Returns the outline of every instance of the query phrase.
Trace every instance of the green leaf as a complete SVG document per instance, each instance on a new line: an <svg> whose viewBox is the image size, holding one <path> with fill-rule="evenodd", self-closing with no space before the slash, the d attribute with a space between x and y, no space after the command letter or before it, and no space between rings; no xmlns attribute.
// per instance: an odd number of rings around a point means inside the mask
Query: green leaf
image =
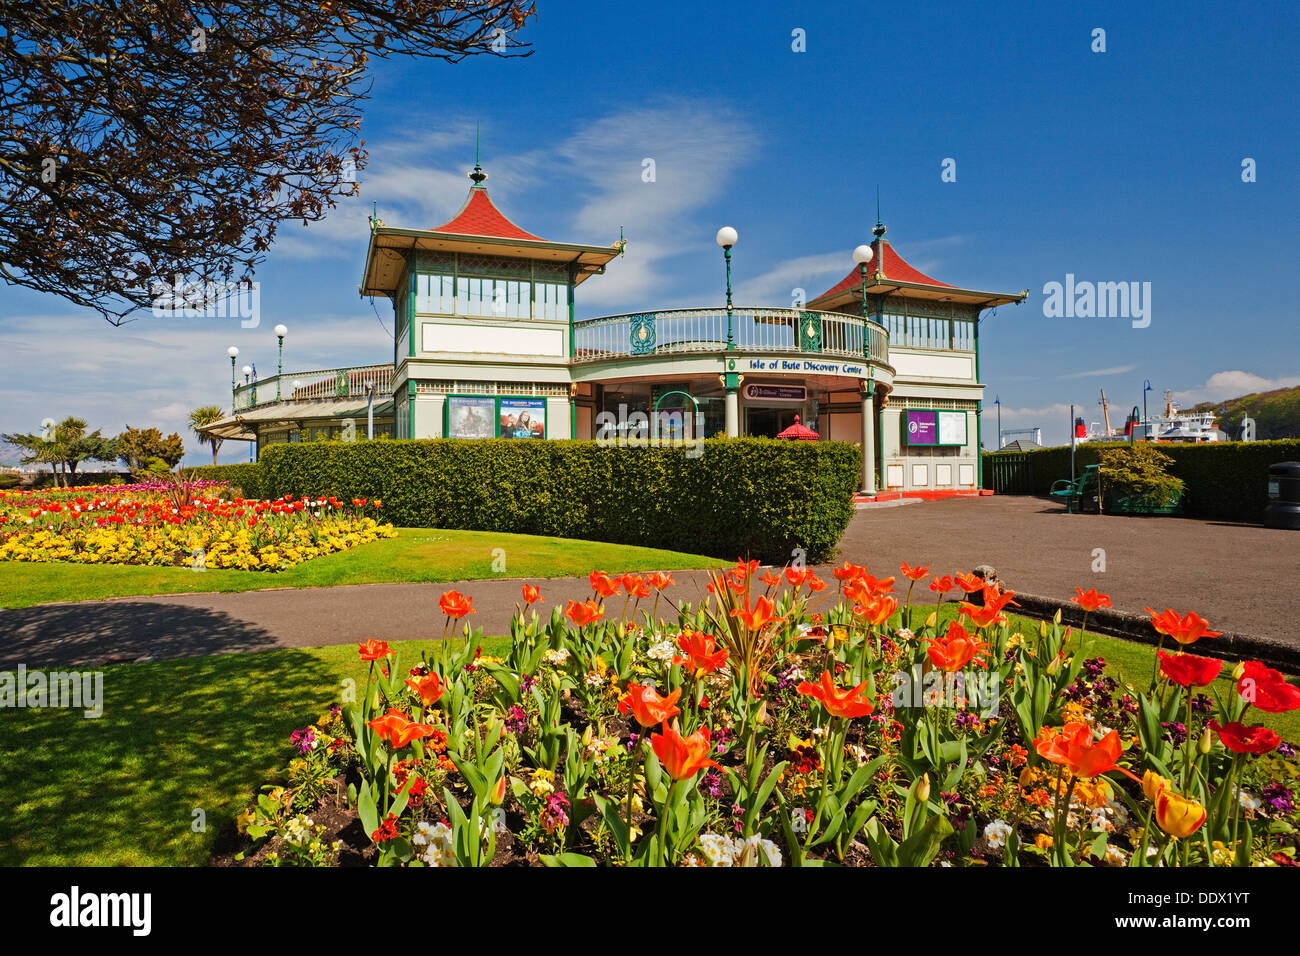
<svg viewBox="0 0 1300 956"><path fill-rule="evenodd" d="M548 867L597 867L597 862L589 856L570 852L566 852L555 855L539 855L539 859Z"/></svg>

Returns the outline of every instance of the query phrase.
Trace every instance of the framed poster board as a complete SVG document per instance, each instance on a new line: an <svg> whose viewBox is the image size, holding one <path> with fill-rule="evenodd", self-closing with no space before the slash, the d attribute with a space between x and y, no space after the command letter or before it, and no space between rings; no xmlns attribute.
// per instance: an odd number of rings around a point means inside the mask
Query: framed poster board
<svg viewBox="0 0 1300 956"><path fill-rule="evenodd" d="M496 399L491 397L465 396L452 395L447 397L446 407L447 423L446 436L452 438L476 439L497 437Z"/></svg>
<svg viewBox="0 0 1300 956"><path fill-rule="evenodd" d="M904 409L901 418L903 440L908 446L925 447L959 447L968 443L967 423L968 416L966 411L955 410Z"/></svg>
<svg viewBox="0 0 1300 956"><path fill-rule="evenodd" d="M500 397L498 403L499 438L542 439L546 437L546 398L528 398Z"/></svg>

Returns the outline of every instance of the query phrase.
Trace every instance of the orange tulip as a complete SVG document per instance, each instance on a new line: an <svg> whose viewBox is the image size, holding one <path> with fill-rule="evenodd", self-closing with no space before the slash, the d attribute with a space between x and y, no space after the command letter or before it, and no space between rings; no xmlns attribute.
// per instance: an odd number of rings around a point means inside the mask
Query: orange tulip
<svg viewBox="0 0 1300 956"><path fill-rule="evenodd" d="M775 616L775 605L767 596L760 596L754 603L752 607L736 608L731 613L733 617L738 617L749 631L756 631L774 621L783 620Z"/></svg>
<svg viewBox="0 0 1300 956"><path fill-rule="evenodd" d="M642 575L625 574L620 578L620 582L627 595L633 598L642 599L648 597L652 592L652 588Z"/></svg>
<svg viewBox="0 0 1300 956"><path fill-rule="evenodd" d="M934 592L940 594L946 593L954 589L954 583L951 576L947 575L941 577L937 577L929 584L929 589Z"/></svg>
<svg viewBox="0 0 1300 956"><path fill-rule="evenodd" d="M594 593L602 598L608 598L618 593L619 587L618 583L607 573L593 570L589 576L589 581Z"/></svg>
<svg viewBox="0 0 1300 956"><path fill-rule="evenodd" d="M1112 730L1099 741L1094 741L1091 728L1083 722L1070 722L1057 732L1045 727L1035 743L1035 749L1044 760L1064 766L1074 775L1080 777L1093 777L1115 768L1122 753L1122 745L1117 731Z"/></svg>
<svg viewBox="0 0 1300 956"><path fill-rule="evenodd" d="M726 648L716 649L715 638L696 631L682 631L678 639L678 644L685 656L673 656L672 664L688 664L697 679L701 676L714 672L726 664L729 652Z"/></svg>
<svg viewBox="0 0 1300 956"><path fill-rule="evenodd" d="M642 686L630 681L628 690L618 702L618 711L623 714L631 713L640 725L644 728L655 726L680 713L680 709L675 706L681 694L681 687L674 691L666 697L661 697L654 686L648 685Z"/></svg>
<svg viewBox="0 0 1300 956"><path fill-rule="evenodd" d="M804 582L811 593L818 593L824 590L827 586L825 582L817 577L812 572L808 572L804 580Z"/></svg>
<svg viewBox="0 0 1300 956"><path fill-rule="evenodd" d="M397 709L391 707L383 717L369 721L367 725L374 729L380 738L391 743L395 749L406 746L413 740L431 736L438 730L433 725L417 723L409 720Z"/></svg>
<svg viewBox="0 0 1300 956"><path fill-rule="evenodd" d="M867 565L856 565L852 564L846 560L841 567L833 569L833 574L836 579L842 582L854 580L859 577L867 571Z"/></svg>
<svg viewBox="0 0 1300 956"><path fill-rule="evenodd" d="M586 626L604 617L605 609L593 599L581 603L570 600L566 603L565 614L579 628Z"/></svg>
<svg viewBox="0 0 1300 956"><path fill-rule="evenodd" d="M988 646L972 635L957 621L951 621L945 634L941 637L926 638L929 645L926 652L934 666L940 670L951 673L962 669L966 664L987 653Z"/></svg>
<svg viewBox="0 0 1300 956"><path fill-rule="evenodd" d="M954 582L960 589L969 594L981 590L984 586L984 579L972 573L957 575Z"/></svg>
<svg viewBox="0 0 1300 956"><path fill-rule="evenodd" d="M789 566L785 568L784 574L790 586L797 589L811 573L808 569Z"/></svg>
<svg viewBox="0 0 1300 956"><path fill-rule="evenodd" d="M408 687L419 696L424 706L431 706L437 702L444 693L444 688L437 674L432 672L425 676L407 679L405 682Z"/></svg>
<svg viewBox="0 0 1300 956"><path fill-rule="evenodd" d="M760 579L767 588L775 588L780 584L781 580L780 574L776 572L766 572Z"/></svg>
<svg viewBox="0 0 1300 956"><path fill-rule="evenodd" d="M1001 614L997 607L988 605L981 607L962 601L959 607L959 613L968 617L976 628L985 628L995 624L1006 623L1008 619L1005 615Z"/></svg>
<svg viewBox="0 0 1300 956"><path fill-rule="evenodd" d="M854 612L865 619L868 624L878 626L888 620L898 608L899 602L894 598L886 595L877 597L865 605L855 606Z"/></svg>
<svg viewBox="0 0 1300 956"><path fill-rule="evenodd" d="M708 758L711 747L708 727L702 727L688 737L682 737L675 723L665 726L662 733L651 735L651 744L665 771L675 780L688 780L707 767L719 767L716 762Z"/></svg>
<svg viewBox="0 0 1300 956"><path fill-rule="evenodd" d="M522 596L525 603L530 604L545 600L541 595L539 587L531 585L524 585L522 588Z"/></svg>
<svg viewBox="0 0 1300 956"><path fill-rule="evenodd" d="M900 569L902 574L914 582L919 581L925 578L929 575L929 566L912 568L905 562L903 562Z"/></svg>
<svg viewBox="0 0 1300 956"><path fill-rule="evenodd" d="M470 613L476 613L472 607L472 599L453 590L444 593L440 598L439 605L444 614L450 618L458 620Z"/></svg>
<svg viewBox="0 0 1300 956"><path fill-rule="evenodd" d="M1077 596L1071 600L1078 604L1087 612L1092 612L1101 607L1112 607L1108 594L1101 594L1094 588L1086 592L1076 586Z"/></svg>
<svg viewBox="0 0 1300 956"><path fill-rule="evenodd" d="M361 661L375 661L390 655L390 649L386 642L377 641L373 639L369 639L363 643L358 641L359 654Z"/></svg>
<svg viewBox="0 0 1300 956"><path fill-rule="evenodd" d="M842 690L834 686L829 670L824 670L818 684L802 681L796 688L799 693L817 699L832 716L850 719L871 714L874 710L874 706L865 696L867 683L863 682L854 688Z"/></svg>
<svg viewBox="0 0 1300 956"><path fill-rule="evenodd" d="M1178 643L1184 645L1193 643L1202 637L1211 638L1221 636L1221 632L1208 631L1208 621L1192 612L1181 618L1173 609L1168 609L1161 615L1148 607L1144 609L1152 616L1152 625L1157 632L1174 638Z"/></svg>
<svg viewBox="0 0 1300 956"><path fill-rule="evenodd" d="M1206 811L1204 807L1192 799L1166 788L1160 791L1155 800L1155 813L1157 822L1162 829L1171 836L1177 838L1187 838L1196 832L1206 819Z"/></svg>
<svg viewBox="0 0 1300 956"><path fill-rule="evenodd" d="M656 590L661 591L675 583L673 580L671 572L655 572L647 576L649 581Z"/></svg>

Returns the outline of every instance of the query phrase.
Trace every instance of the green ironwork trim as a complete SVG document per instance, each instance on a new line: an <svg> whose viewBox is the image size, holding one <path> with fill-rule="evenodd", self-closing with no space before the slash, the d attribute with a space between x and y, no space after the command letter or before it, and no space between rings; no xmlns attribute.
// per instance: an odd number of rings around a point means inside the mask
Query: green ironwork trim
<svg viewBox="0 0 1300 956"><path fill-rule="evenodd" d="M416 401L416 386L414 380L408 379L407 386L408 386L407 409L408 409L407 438L414 439L415 423L414 424Z"/></svg>
<svg viewBox="0 0 1300 956"><path fill-rule="evenodd" d="M815 352L820 353L822 349L822 324L820 314L809 311L800 311L799 316L797 343L800 351ZM864 341L868 341L866 337L870 330L864 323ZM866 353L869 355L869 345Z"/></svg>
<svg viewBox="0 0 1300 956"><path fill-rule="evenodd" d="M629 342L630 354L634 356L640 356L654 353L657 345L656 328L656 317L654 313L644 313L630 316L628 321L629 325Z"/></svg>

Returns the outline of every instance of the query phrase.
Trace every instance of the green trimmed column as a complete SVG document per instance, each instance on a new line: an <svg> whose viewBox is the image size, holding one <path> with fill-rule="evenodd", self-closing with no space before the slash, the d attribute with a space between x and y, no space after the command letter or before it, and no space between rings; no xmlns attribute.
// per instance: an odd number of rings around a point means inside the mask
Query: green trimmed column
<svg viewBox="0 0 1300 956"><path fill-rule="evenodd" d="M871 495L876 494L875 475L875 461L876 457L875 442L875 380L868 380L862 402L862 494Z"/></svg>
<svg viewBox="0 0 1300 956"><path fill-rule="evenodd" d="M727 369L723 376L725 389L724 412L725 430L727 437L732 438L739 437L739 408L738 393L741 375L735 371L735 359L727 359Z"/></svg>

